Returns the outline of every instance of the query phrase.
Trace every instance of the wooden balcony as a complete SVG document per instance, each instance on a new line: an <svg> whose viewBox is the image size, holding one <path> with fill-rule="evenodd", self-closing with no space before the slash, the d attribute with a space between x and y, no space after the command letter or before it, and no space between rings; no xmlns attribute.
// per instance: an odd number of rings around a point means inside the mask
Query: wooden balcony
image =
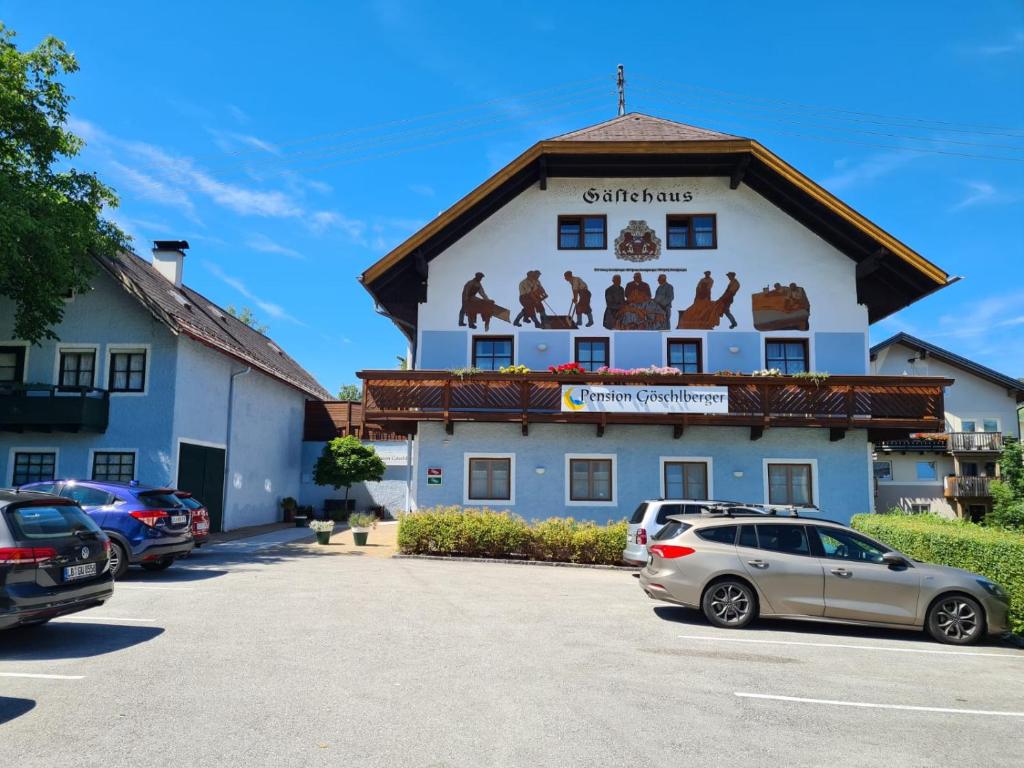
<svg viewBox="0 0 1024 768"><path fill-rule="evenodd" d="M699 374L635 376L483 373L461 376L445 371L407 371L369 370L357 374L363 381L364 418L388 431L413 434L419 421L442 421L450 434L457 422L519 422L525 435L531 423L595 423L599 437L607 424L663 425L672 427L675 438L681 437L686 427L700 425L749 427L755 440L769 427L830 428L832 440L842 439L847 429L869 429L873 440L904 437L911 431L941 431L944 417L943 391L952 379L915 377L837 376L816 382L805 378ZM561 411L561 385L580 385L715 386L728 387L728 412L721 414L592 413L566 413Z"/></svg>
<svg viewBox="0 0 1024 768"><path fill-rule="evenodd" d="M1003 445L1003 437L1001 432L955 432L948 435L948 450L952 453L998 453L1002 451Z"/></svg>
<svg viewBox="0 0 1024 768"><path fill-rule="evenodd" d="M51 385L18 385L0 387L0 431L25 432L86 432L101 433L106 431L109 418L109 393L103 389L79 388L72 391L63 390Z"/></svg>
<svg viewBox="0 0 1024 768"><path fill-rule="evenodd" d="M944 479L944 494L946 498L982 498L991 496L990 483L993 478L976 476L949 476Z"/></svg>

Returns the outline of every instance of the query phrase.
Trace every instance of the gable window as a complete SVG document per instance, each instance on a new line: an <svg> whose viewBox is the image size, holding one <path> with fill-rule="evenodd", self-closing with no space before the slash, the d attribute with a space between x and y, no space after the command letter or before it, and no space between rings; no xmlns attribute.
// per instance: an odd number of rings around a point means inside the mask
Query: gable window
<svg viewBox="0 0 1024 768"><path fill-rule="evenodd" d="M609 365L609 340L605 338L575 338L575 361L586 370L592 372Z"/></svg>
<svg viewBox="0 0 1024 768"><path fill-rule="evenodd" d="M512 500L512 457L468 457L468 472L467 499L477 501L504 501L508 502Z"/></svg>
<svg viewBox="0 0 1024 768"><path fill-rule="evenodd" d="M785 375L808 372L809 368L808 361L809 357L808 348L808 343L806 339L797 339L793 340L766 340L765 368L776 369Z"/></svg>
<svg viewBox="0 0 1024 768"><path fill-rule="evenodd" d="M129 482L135 479L135 452L96 452L93 458L92 479L99 481L110 481Z"/></svg>
<svg viewBox="0 0 1024 768"><path fill-rule="evenodd" d="M63 388L90 388L94 386L95 380L95 369L96 353L92 350L83 351L67 350L60 351L58 387Z"/></svg>
<svg viewBox="0 0 1024 768"><path fill-rule="evenodd" d="M781 505L808 506L812 505L812 468L810 464L768 464L768 503Z"/></svg>
<svg viewBox="0 0 1024 768"><path fill-rule="evenodd" d="M24 377L25 346L0 346L0 385L4 384L21 383Z"/></svg>
<svg viewBox="0 0 1024 768"><path fill-rule="evenodd" d="M12 484L16 486L28 483L55 479L56 453L51 451L49 452L16 452L14 458L14 467Z"/></svg>
<svg viewBox="0 0 1024 768"><path fill-rule="evenodd" d="M675 499L704 500L708 498L708 464L703 462L665 461L664 466L664 498Z"/></svg>
<svg viewBox="0 0 1024 768"><path fill-rule="evenodd" d="M146 364L146 353L142 351L135 351L131 352L112 352L110 357L109 391L114 392L143 392L145 388Z"/></svg>
<svg viewBox="0 0 1024 768"><path fill-rule="evenodd" d="M613 501L613 463L611 459L599 458L569 458L569 500L575 502L581 501L590 502L602 502L607 503Z"/></svg>
<svg viewBox="0 0 1024 768"><path fill-rule="evenodd" d="M512 337L505 337L492 336L488 337L473 337L472 366L479 369L493 371L513 364L513 353L514 343Z"/></svg>
<svg viewBox="0 0 1024 768"><path fill-rule="evenodd" d="M683 373L702 373L701 341L694 339L670 339L667 343L667 365L678 370Z"/></svg>
<svg viewBox="0 0 1024 768"><path fill-rule="evenodd" d="M607 217L603 215L589 216L566 216L558 216L558 248L562 250L603 250L607 248Z"/></svg>
<svg viewBox="0 0 1024 768"><path fill-rule="evenodd" d="M666 245L667 249L713 249L717 247L717 227L715 214L696 214L692 215L668 215Z"/></svg>
<svg viewBox="0 0 1024 768"><path fill-rule="evenodd" d="M916 464L916 477L918 481L933 481L938 479L936 461L918 461Z"/></svg>

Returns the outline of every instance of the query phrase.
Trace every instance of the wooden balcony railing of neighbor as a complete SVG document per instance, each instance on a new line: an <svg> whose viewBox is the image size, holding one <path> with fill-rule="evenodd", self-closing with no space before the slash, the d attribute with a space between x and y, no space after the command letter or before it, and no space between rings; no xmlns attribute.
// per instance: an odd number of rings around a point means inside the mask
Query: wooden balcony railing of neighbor
<svg viewBox="0 0 1024 768"><path fill-rule="evenodd" d="M362 404L358 402L344 401L307 401L305 408L303 441L325 442L337 437L354 436L366 441L379 442L405 439L406 435L389 432L377 424L364 422Z"/></svg>
<svg viewBox="0 0 1024 768"><path fill-rule="evenodd" d="M700 374L666 375L568 375L544 373L514 374L487 373L465 374L428 370L408 371L362 370L364 419L390 431L405 433L415 432L418 421L440 421L451 434L456 422L509 422L521 424L525 435L531 423L596 423L599 437L609 424L651 424L672 426L674 437L681 437L686 426L706 425L751 427L751 439L757 439L767 427L830 427L832 440L842 439L848 429L871 429L873 440L904 437L911 431L941 431L944 421L944 387L953 383L951 379L918 377L834 376L817 380L788 376L766 377ZM612 384L655 386L722 386L728 388L728 414L563 413L561 409L561 385Z"/></svg>
<svg viewBox="0 0 1024 768"><path fill-rule="evenodd" d="M983 498L991 495L990 486L992 478L977 476L949 476L944 479L944 494L946 498Z"/></svg>
<svg viewBox="0 0 1024 768"><path fill-rule="evenodd" d="M1001 452L1003 445L1002 432L955 432L948 435L949 449L952 453L989 452Z"/></svg>

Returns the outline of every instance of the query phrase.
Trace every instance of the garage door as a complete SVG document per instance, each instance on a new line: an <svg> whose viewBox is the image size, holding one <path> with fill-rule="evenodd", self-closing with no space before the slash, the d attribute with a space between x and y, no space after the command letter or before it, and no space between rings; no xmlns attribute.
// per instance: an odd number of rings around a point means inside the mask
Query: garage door
<svg viewBox="0 0 1024 768"><path fill-rule="evenodd" d="M223 527L223 502L226 449L181 442L179 447L177 488L188 492L205 504L210 516L211 531L221 531Z"/></svg>

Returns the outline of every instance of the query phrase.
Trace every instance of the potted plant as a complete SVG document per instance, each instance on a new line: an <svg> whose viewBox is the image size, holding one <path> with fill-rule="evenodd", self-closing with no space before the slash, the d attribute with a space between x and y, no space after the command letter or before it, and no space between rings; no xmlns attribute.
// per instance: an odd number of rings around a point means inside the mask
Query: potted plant
<svg viewBox="0 0 1024 768"><path fill-rule="evenodd" d="M349 518L349 523L353 532L354 542L356 546L365 546L367 542L368 533L376 524L376 519L374 515L367 513L353 513Z"/></svg>
<svg viewBox="0 0 1024 768"><path fill-rule="evenodd" d="M280 504L282 509L284 522L293 522L295 515L297 506L297 502L295 498L289 496L281 499Z"/></svg>
<svg viewBox="0 0 1024 768"><path fill-rule="evenodd" d="M314 518L312 506L300 506L296 508L294 518L295 527L308 527L308 522Z"/></svg>
<svg viewBox="0 0 1024 768"><path fill-rule="evenodd" d="M355 499L349 500L349 492L352 484L383 480L386 468L384 463L372 446L364 445L354 435L333 439L326 444L314 467L313 478L316 484L322 486L331 486L336 490L345 489L344 505L348 509L353 509Z"/></svg>
<svg viewBox="0 0 1024 768"><path fill-rule="evenodd" d="M321 545L326 545L330 543L330 539L333 532L334 526L333 521L327 520L313 520L309 522L309 527L315 532L317 543Z"/></svg>

